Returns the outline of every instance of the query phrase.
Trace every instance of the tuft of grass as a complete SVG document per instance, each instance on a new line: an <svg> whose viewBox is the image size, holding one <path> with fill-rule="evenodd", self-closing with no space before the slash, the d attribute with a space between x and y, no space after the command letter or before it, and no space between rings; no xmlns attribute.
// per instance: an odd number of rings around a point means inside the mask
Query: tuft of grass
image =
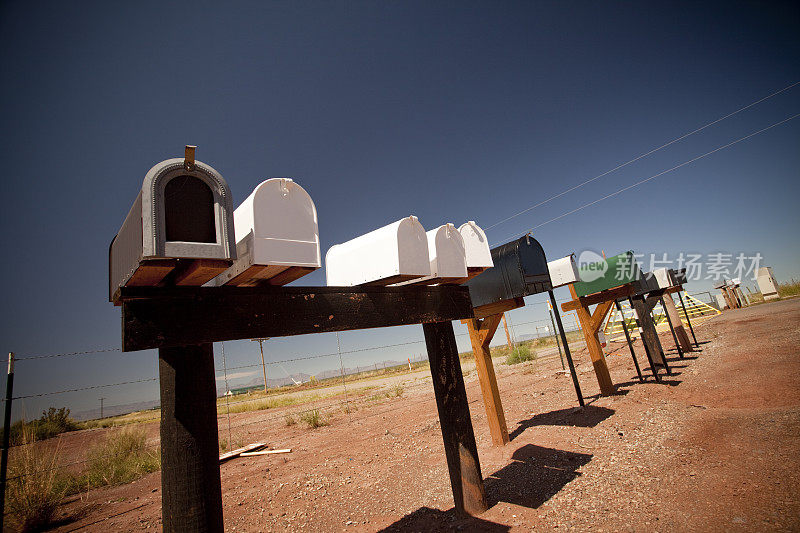
<svg viewBox="0 0 800 533"><path fill-rule="evenodd" d="M31 428L23 431L21 449L15 454L9 466L5 508L8 513L7 520L12 530L24 532L44 530L48 526L54 517L59 503L66 494L68 485L59 471L57 463L60 457L60 444L44 453L39 449L34 449L35 433Z"/></svg>
<svg viewBox="0 0 800 533"><path fill-rule="evenodd" d="M357 411L358 407L354 404L349 403L351 402L346 402L346 403L342 405L342 411L347 414L350 414Z"/></svg>
<svg viewBox="0 0 800 533"><path fill-rule="evenodd" d="M318 409L313 409L313 410L305 412L300 415L300 420L307 424L309 428L315 429L316 428L328 425L328 423Z"/></svg>
<svg viewBox="0 0 800 533"><path fill-rule="evenodd" d="M506 358L506 364L508 365L517 364L528 361L533 360L536 358L535 352L532 351L529 346L525 345L520 345L515 348Z"/></svg>
<svg viewBox="0 0 800 533"><path fill-rule="evenodd" d="M297 422L293 415L288 413L284 415L284 421L286 426L292 426L296 424Z"/></svg>
<svg viewBox="0 0 800 533"><path fill-rule="evenodd" d="M93 488L108 485L114 485L128 483L160 468L160 454L158 450L147 450L146 445L146 432L142 429L136 428L126 429L110 434L104 441L90 449L88 453L88 467L78 483L81 488Z"/></svg>
<svg viewBox="0 0 800 533"><path fill-rule="evenodd" d="M387 394L387 396L392 397L402 397L402 396L404 392L404 388L400 383L396 384L391 388Z"/></svg>

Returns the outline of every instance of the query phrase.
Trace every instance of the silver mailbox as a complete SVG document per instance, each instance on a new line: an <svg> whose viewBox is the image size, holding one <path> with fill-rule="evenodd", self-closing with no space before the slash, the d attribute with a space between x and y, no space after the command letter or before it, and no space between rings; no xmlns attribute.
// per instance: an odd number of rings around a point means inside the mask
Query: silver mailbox
<svg viewBox="0 0 800 533"><path fill-rule="evenodd" d="M193 147L187 147L186 157L167 160L157 164L147 172L141 189L119 232L112 241L109 251L109 299L115 302L119 288L126 286L154 286L160 284L172 271L175 285L202 285L227 268L236 257L231 193L224 178L211 166L194 160Z"/></svg>

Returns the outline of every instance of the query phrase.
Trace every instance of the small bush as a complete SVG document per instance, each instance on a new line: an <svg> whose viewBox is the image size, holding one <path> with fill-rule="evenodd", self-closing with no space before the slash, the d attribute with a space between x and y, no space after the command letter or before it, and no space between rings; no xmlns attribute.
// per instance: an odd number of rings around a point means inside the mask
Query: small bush
<svg viewBox="0 0 800 533"><path fill-rule="evenodd" d="M516 364L532 360L536 358L535 353L531 351L530 347L526 345L522 345L515 348L506 358L506 364L509 365Z"/></svg>
<svg viewBox="0 0 800 533"><path fill-rule="evenodd" d="M60 455L59 445L43 454L41 449L34 449L35 435L31 428L22 433L21 449L12 457L9 465L6 501L7 519L13 530L25 532L44 530L54 517L58 504L65 495L67 484L57 466Z"/></svg>
<svg viewBox="0 0 800 533"><path fill-rule="evenodd" d="M146 439L146 432L142 429L124 429L107 437L105 441L89 450L88 457L88 468L82 478L80 483L82 487L87 488L128 483L160 468L160 454L158 450L148 450L145 445Z"/></svg>
<svg viewBox="0 0 800 533"><path fill-rule="evenodd" d="M324 417L317 408L310 411L305 412L300 415L300 420L307 424L309 428L317 428L323 426L328 425L328 422L324 420Z"/></svg>
<svg viewBox="0 0 800 533"><path fill-rule="evenodd" d="M296 420L292 414L285 414L284 417L284 421L286 426L292 426L296 424Z"/></svg>
<svg viewBox="0 0 800 533"><path fill-rule="evenodd" d="M43 411L42 415L39 419L28 422L20 420L10 426L10 440L12 445L19 445L28 442L45 440L58 435L58 434L79 429L78 423L69 416L70 410L64 407L57 409L51 406L47 411Z"/></svg>
<svg viewBox="0 0 800 533"><path fill-rule="evenodd" d="M393 386L387 394L387 396L394 397L402 397L402 396L404 392L404 387L400 384L398 383Z"/></svg>

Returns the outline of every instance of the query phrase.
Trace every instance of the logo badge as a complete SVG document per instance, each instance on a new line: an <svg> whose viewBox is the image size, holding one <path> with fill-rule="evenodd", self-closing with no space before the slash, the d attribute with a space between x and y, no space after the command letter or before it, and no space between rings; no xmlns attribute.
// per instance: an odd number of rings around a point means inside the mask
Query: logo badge
<svg viewBox="0 0 800 533"><path fill-rule="evenodd" d="M580 273L581 281L588 282L594 281L602 277L608 269L608 264L602 256L592 251L587 250L582 252L581 252L578 258L578 266Z"/></svg>

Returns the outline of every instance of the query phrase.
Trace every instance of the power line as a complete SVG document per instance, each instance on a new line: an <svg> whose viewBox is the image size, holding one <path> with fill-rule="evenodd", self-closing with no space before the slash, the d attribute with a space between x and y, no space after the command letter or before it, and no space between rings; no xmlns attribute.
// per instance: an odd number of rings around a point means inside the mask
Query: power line
<svg viewBox="0 0 800 533"><path fill-rule="evenodd" d="M600 178L605 176L669 146L739 113L764 101L788 90L800 84L800 80L749 104L683 135L676 138L660 146L642 154L611 169L563 191L538 203L508 217L484 229L487 231L508 221L518 216L541 206Z"/></svg>
<svg viewBox="0 0 800 533"><path fill-rule="evenodd" d="M800 114L796 114L755 132L749 134L701 155L695 157L675 166L632 184L618 190L581 206L571 210L537 225L523 232L513 235L511 239L524 235L538 228L586 208L659 177L729 147L797 118Z"/></svg>

